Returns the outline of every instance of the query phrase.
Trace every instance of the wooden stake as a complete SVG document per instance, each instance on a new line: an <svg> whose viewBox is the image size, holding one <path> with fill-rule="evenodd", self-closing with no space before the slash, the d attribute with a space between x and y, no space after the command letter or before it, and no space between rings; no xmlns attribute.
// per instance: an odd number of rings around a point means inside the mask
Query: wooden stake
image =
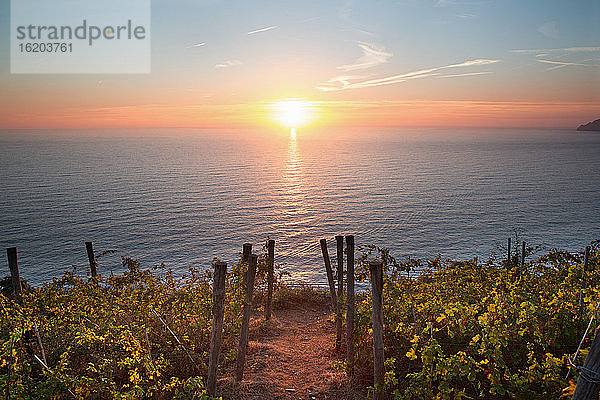
<svg viewBox="0 0 600 400"><path fill-rule="evenodd" d="M330 259L328 252L326 239L321 239L320 242L323 257L326 270L332 303L333 310L336 314L336 349L338 352L341 347L341 314L338 299L336 293L333 271L331 266Z"/></svg>
<svg viewBox="0 0 600 400"><path fill-rule="evenodd" d="M97 264L95 260L95 254L94 256L93 246L92 242L85 242L88 257L91 271L91 275L93 279L97 277Z"/></svg>
<svg viewBox="0 0 600 400"><path fill-rule="evenodd" d="M343 267L344 259L344 237L340 235L335 237L336 241L337 253L337 275L338 293L337 291L338 299L338 317L336 320L336 349L337 351L341 350L343 335L342 322L342 315L344 307L343 301L344 285L343 273L344 269ZM339 343L339 347L338 347L337 343Z"/></svg>
<svg viewBox="0 0 600 400"><path fill-rule="evenodd" d="M265 309L265 319L268 320L271 318L272 310L273 285L274 283L274 254L275 240L267 240L267 250L268 254L267 265L268 270L267 279L267 299Z"/></svg>
<svg viewBox="0 0 600 400"><path fill-rule="evenodd" d="M383 388L385 371L384 366L384 362L383 323L382 299L383 283L383 263L379 261L372 261L369 266L371 278L372 294L372 317L373 339L374 369L374 385L375 391L374 396L374 400L383 400L384 396Z"/></svg>
<svg viewBox="0 0 600 400"><path fill-rule="evenodd" d="M212 312L213 316L211 337L210 342L209 365L208 371L207 390L209 395L215 397L216 393L216 380L222 339L224 314L225 282L227 266L226 262L216 262L214 266L213 287L213 307Z"/></svg>
<svg viewBox="0 0 600 400"><path fill-rule="evenodd" d="M247 263L252 252L252 244L250 243L244 243L243 245L242 262L243 262Z"/></svg>
<svg viewBox="0 0 600 400"><path fill-rule="evenodd" d="M43 345L38 329L37 325L34 321L34 328L38 344L42 358L42 359L46 365L47 363L46 357Z"/></svg>
<svg viewBox="0 0 600 400"><path fill-rule="evenodd" d="M507 257L507 266L510 267L511 265L511 239L509 236L508 240Z"/></svg>
<svg viewBox="0 0 600 400"><path fill-rule="evenodd" d="M590 270L589 265L589 254L591 249L590 246L586 246L584 254L584 271L588 272Z"/></svg>
<svg viewBox="0 0 600 400"><path fill-rule="evenodd" d="M525 264L525 260L526 244L524 240L522 243L521 260L521 267L524 268Z"/></svg>
<svg viewBox="0 0 600 400"><path fill-rule="evenodd" d="M584 269L589 272L593 272L593 267L589 262L589 255L591 250L591 246L586 246L584 258ZM594 281L590 281L589 283L592 288L596 287L595 283Z"/></svg>
<svg viewBox="0 0 600 400"><path fill-rule="evenodd" d="M17 247L10 247L12 248L7 248L7 252L8 262L12 280L13 291L17 300L20 301L22 296L22 288L19 271L18 265L17 254Z"/></svg>
<svg viewBox="0 0 600 400"><path fill-rule="evenodd" d="M343 291L343 257L344 237L340 235L335 236L337 249L337 270L338 292L338 300L342 299Z"/></svg>
<svg viewBox="0 0 600 400"><path fill-rule="evenodd" d="M245 299L243 307L243 311L242 322L238 346L237 360L236 381L241 382L243 378L248 339L250 315L252 307L252 301L257 264L257 255L253 254L249 256L248 269L246 273L246 284Z"/></svg>
<svg viewBox="0 0 600 400"><path fill-rule="evenodd" d="M354 338L353 334L354 330L355 301L354 296L354 235L346 236L347 262L347 300L346 323L346 332L347 352L346 356L347 374L352 382L354 375L354 365L355 353Z"/></svg>
<svg viewBox="0 0 600 400"><path fill-rule="evenodd" d="M584 303L585 294L583 293L585 290L587 286L588 262L589 264L589 254L590 246L586 246L584 254L583 280L582 285L582 289L580 289L579 296L579 316L581 317L583 313Z"/></svg>

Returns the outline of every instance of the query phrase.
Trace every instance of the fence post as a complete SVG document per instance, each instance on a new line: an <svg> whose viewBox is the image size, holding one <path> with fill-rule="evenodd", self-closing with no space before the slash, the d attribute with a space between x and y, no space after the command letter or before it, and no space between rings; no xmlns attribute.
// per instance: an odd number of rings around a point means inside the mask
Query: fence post
<svg viewBox="0 0 600 400"><path fill-rule="evenodd" d="M592 342L584 363L583 368L579 371L579 375L572 400L597 400L599 395L600 386L597 382L600 371L600 334L596 334Z"/></svg>
<svg viewBox="0 0 600 400"><path fill-rule="evenodd" d="M12 284L14 295L15 293L15 298L19 301L21 300L22 292L22 288L18 266L17 253L17 247L10 247L12 248L7 248L7 252L8 262L12 280Z"/></svg>
<svg viewBox="0 0 600 400"><path fill-rule="evenodd" d="M524 268L525 264L525 260L526 244L524 240L522 242L521 260L521 267Z"/></svg>
<svg viewBox="0 0 600 400"><path fill-rule="evenodd" d="M212 311L213 317L210 344L207 390L209 395L214 397L216 393L216 379L222 338L224 314L225 282L227 266L226 262L216 262L214 265L213 288L213 307Z"/></svg>
<svg viewBox="0 0 600 400"><path fill-rule="evenodd" d="M340 308L336 292L334 278L329 255L328 252L326 239L321 239L320 242L322 252L327 275L331 298L332 302L333 310L336 314L336 349L338 352L341 347L341 315Z"/></svg>
<svg viewBox="0 0 600 400"><path fill-rule="evenodd" d="M92 279L97 277L97 263L96 263L93 249L93 245L92 242L85 242L87 254L88 256L91 272Z"/></svg>
<svg viewBox="0 0 600 400"><path fill-rule="evenodd" d="M355 302L354 295L354 236L351 235L346 236L347 260L347 300L346 323L346 332L347 352L346 357L347 369L347 373L352 382L354 375L354 364L355 354L354 337L353 333L354 329Z"/></svg>
<svg viewBox="0 0 600 400"><path fill-rule="evenodd" d="M341 350L341 344L343 335L342 322L343 303L344 283L343 275L344 267L343 269L344 257L344 237L340 235L335 237L336 241L337 253L337 275L338 293L337 291L338 299L339 322L336 321L336 339L339 338L340 347L335 350Z"/></svg>
<svg viewBox="0 0 600 400"><path fill-rule="evenodd" d="M586 246L585 250L584 255L583 278L582 287L580 290L579 295L579 316L583 315L584 301L585 296L584 292L587 286L587 278L589 258L589 254L590 246Z"/></svg>
<svg viewBox="0 0 600 400"><path fill-rule="evenodd" d="M383 389L385 372L384 367L384 362L383 323L382 298L383 290L383 263L379 261L371 261L369 266L371 279L372 293L372 317L373 339L374 369L374 385L375 391L374 396L374 400L382 400L384 397Z"/></svg>
<svg viewBox="0 0 600 400"><path fill-rule="evenodd" d="M589 256L591 249L591 247L590 246L586 246L584 258L584 269L589 272L593 272L593 266L589 264ZM591 287L595 287L596 286L594 281L590 281L590 285Z"/></svg>
<svg viewBox="0 0 600 400"><path fill-rule="evenodd" d="M268 320L271 318L272 310L273 287L274 281L274 254L275 240L267 240L267 249L268 253L267 266L268 270L267 277L267 298L265 310L265 319Z"/></svg>
<svg viewBox="0 0 600 400"><path fill-rule="evenodd" d="M509 236L508 240L507 257L507 265L510 269L511 263L511 239Z"/></svg>
<svg viewBox="0 0 600 400"><path fill-rule="evenodd" d="M257 264L257 255L253 254L249 256L248 268L246 274L246 282L245 299L243 307L243 313L242 322L238 346L237 360L236 381L241 382L243 378L248 339L250 315L252 306L252 301Z"/></svg>
<svg viewBox="0 0 600 400"><path fill-rule="evenodd" d="M584 271L587 272L589 271L589 260L590 246L586 246L584 254Z"/></svg>
<svg viewBox="0 0 600 400"><path fill-rule="evenodd" d="M338 300L342 299L343 291L343 255L344 237L340 235L335 236L337 249L337 270L338 292Z"/></svg>
<svg viewBox="0 0 600 400"><path fill-rule="evenodd" d="M243 246L242 258L242 262L247 263L252 252L252 244L250 243L244 243Z"/></svg>

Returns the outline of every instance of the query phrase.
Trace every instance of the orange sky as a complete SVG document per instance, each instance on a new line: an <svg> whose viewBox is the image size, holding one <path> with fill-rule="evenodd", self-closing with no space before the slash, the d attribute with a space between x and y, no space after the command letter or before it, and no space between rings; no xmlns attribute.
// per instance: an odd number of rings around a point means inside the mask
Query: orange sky
<svg viewBox="0 0 600 400"><path fill-rule="evenodd" d="M235 6L214 2L170 3L160 0L152 1L151 74L10 74L9 40L1 40L0 87L0 128L193 127L212 129L258 129L277 126L266 104L286 98L297 98L314 102L317 117L308 129L320 127L478 127L542 127L571 128L600 117L600 7L586 1L560 2L533 1L479 2L440 0L395 3L362 1L298 2L270 2L267 8L240 1ZM10 10L8 0L0 0L0 21L8 34Z"/></svg>
<svg viewBox="0 0 600 400"><path fill-rule="evenodd" d="M315 101L315 119L306 130L315 126L326 127L389 127L394 126L419 127L454 127L471 126L494 127L544 127L571 128L598 115L600 108L600 102L513 102L491 101L393 101ZM276 124L272 111L263 103L249 103L225 105L216 104L177 104L156 104L92 107L65 107L45 104L32 108L22 108L9 104L2 107L0 118L5 128L72 128L85 127L89 128L110 127L190 127L226 129L231 128L241 129L245 128L258 129Z"/></svg>

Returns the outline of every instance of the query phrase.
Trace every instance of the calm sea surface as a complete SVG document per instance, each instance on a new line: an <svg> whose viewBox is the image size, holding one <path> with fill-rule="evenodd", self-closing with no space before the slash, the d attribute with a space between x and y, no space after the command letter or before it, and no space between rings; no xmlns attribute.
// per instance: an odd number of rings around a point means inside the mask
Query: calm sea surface
<svg viewBox="0 0 600 400"><path fill-rule="evenodd" d="M576 251L600 236L600 134L550 130L422 130L350 133L332 136L277 136L199 133L170 131L148 137L63 134L59 132L0 132L0 248L17 246L22 277L35 284L47 281L75 265L86 266L85 240L92 240L96 250L116 250L101 260L101 272L120 271L120 256L135 257L147 266L163 263L182 272L190 266L208 267L215 256L234 263L244 242L253 242L259 249L268 237L276 240L276 261L296 279L312 282L326 281L317 240L323 237L330 239L330 253L334 256L335 234L355 234L357 245L375 244L389 247L396 257L487 257L517 229L528 243ZM0 256L0 275L8 275L6 255Z"/></svg>

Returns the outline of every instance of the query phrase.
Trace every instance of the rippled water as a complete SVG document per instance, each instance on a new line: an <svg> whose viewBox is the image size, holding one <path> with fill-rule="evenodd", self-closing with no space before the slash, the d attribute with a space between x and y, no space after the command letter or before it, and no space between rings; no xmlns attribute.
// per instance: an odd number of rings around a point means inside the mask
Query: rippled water
<svg viewBox="0 0 600 400"><path fill-rule="evenodd" d="M259 248L267 237L275 239L277 261L296 278L314 282L325 281L318 241L322 236L332 239L335 234L355 234L357 244L374 244L390 247L397 257L455 256L460 257L487 256L517 228L528 243L578 250L600 235L600 134L565 131L506 130L350 132L346 135L285 137L277 136L197 134L170 130L162 137L116 137L4 132L0 136L1 182L0 246L18 246L21 274L34 284L46 281L74 265L86 265L85 240L93 240L96 250L116 249L101 261L101 271L120 271L120 256L132 256L147 265L163 263L183 272L188 266L209 266L213 257L235 262L243 242L252 242ZM9 274L5 255L0 260L0 274ZM329 245L333 256L334 240Z"/></svg>

